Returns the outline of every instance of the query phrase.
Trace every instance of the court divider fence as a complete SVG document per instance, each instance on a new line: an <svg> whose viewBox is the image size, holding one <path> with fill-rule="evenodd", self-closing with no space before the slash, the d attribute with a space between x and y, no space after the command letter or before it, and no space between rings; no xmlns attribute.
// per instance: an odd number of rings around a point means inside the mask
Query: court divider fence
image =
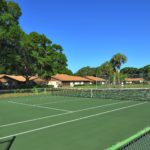
<svg viewBox="0 0 150 150"><path fill-rule="evenodd" d="M122 100L126 100L143 101L150 101L150 88L129 88L123 89L125 88L119 88L99 89L93 89L69 88L34 88L32 89L24 89L6 90L0 90L0 95L10 93L30 93L37 94L41 93L44 94L48 93L52 95L59 96L64 96L79 97L94 98L107 99Z"/></svg>

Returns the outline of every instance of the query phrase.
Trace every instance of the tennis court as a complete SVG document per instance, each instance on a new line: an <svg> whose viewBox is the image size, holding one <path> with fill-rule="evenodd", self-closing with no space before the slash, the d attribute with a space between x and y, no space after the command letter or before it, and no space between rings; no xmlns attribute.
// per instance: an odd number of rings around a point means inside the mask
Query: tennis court
<svg viewBox="0 0 150 150"><path fill-rule="evenodd" d="M23 97L7 98L0 100L0 140L6 139L16 135L16 139L12 147L12 150L29 150L33 149L40 150L100 150L106 149L138 132L140 130L146 127L150 126L150 103L147 101L138 101L104 98L95 98L56 96L49 94L38 94L40 95L27 96ZM3 145L0 146L3 148Z"/></svg>

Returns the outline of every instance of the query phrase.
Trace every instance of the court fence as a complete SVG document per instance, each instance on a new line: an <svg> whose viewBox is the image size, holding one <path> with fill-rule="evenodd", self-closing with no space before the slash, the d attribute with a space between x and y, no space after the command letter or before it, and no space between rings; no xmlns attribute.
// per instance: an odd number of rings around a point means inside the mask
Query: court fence
<svg viewBox="0 0 150 150"><path fill-rule="evenodd" d="M124 141L120 142L113 146L107 149L108 150L149 150L150 148L150 127L148 127L143 130L132 136Z"/></svg>
<svg viewBox="0 0 150 150"><path fill-rule="evenodd" d="M95 98L108 99L125 100L143 101L150 101L150 89L148 88L140 88L118 89L86 89L65 89L59 88L57 89L52 89L51 94L57 96L55 95L62 96L71 96L80 97Z"/></svg>
<svg viewBox="0 0 150 150"><path fill-rule="evenodd" d="M16 138L15 135L14 137L7 139L0 140L0 150L10 150L11 147Z"/></svg>
<svg viewBox="0 0 150 150"><path fill-rule="evenodd" d="M38 93L44 94L48 93L51 95L58 96L62 96L79 97L94 98L107 99L122 100L126 100L143 101L150 101L150 88L125 88L127 89L122 88L118 88L100 89L94 89L70 88L38 88L34 89L26 89L8 90L0 90L0 96L1 94L14 93L27 93L40 94Z"/></svg>

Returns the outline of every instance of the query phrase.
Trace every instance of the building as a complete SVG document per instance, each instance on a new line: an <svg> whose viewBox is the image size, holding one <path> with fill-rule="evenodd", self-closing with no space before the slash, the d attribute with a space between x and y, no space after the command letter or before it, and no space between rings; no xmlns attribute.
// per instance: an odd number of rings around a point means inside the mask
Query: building
<svg viewBox="0 0 150 150"><path fill-rule="evenodd" d="M33 83L33 84L40 85L46 85L47 83L48 82L44 79L40 78L37 76L34 76L30 77L29 81Z"/></svg>
<svg viewBox="0 0 150 150"><path fill-rule="evenodd" d="M20 86L24 86L26 83L26 78L22 76L15 75L11 75L1 74L0 77L0 87L3 88L16 88ZM47 84L47 80L46 82L45 80L40 78L36 76L31 76L33 77L30 77L29 81L30 85L45 85Z"/></svg>
<svg viewBox="0 0 150 150"><path fill-rule="evenodd" d="M125 83L128 84L140 84L144 82L144 78L125 78Z"/></svg>
<svg viewBox="0 0 150 150"><path fill-rule="evenodd" d="M19 86L24 84L26 80L23 76L9 75L3 74L1 75L0 76L0 86L3 87L11 87L11 88Z"/></svg>
<svg viewBox="0 0 150 150"><path fill-rule="evenodd" d="M89 79L82 77L78 76L74 76L63 74L57 74L53 76L49 79L48 84L49 85L53 85L55 88L64 86L68 86L73 87L75 85L79 85L90 84L92 81Z"/></svg>
<svg viewBox="0 0 150 150"><path fill-rule="evenodd" d="M6 79L4 74L1 74L0 77L0 86L8 84L7 83L7 79Z"/></svg>
<svg viewBox="0 0 150 150"><path fill-rule="evenodd" d="M91 76L86 76L84 77L90 80L91 80L92 84L94 83L94 84L98 83L96 84L103 84L101 85L106 84L106 80L102 78Z"/></svg>

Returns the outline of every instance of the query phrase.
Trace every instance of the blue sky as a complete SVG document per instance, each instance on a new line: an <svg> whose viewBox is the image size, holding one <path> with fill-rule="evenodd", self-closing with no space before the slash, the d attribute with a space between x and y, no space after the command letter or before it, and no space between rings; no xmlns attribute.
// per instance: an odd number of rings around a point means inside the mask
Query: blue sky
<svg viewBox="0 0 150 150"><path fill-rule="evenodd" d="M128 57L128 61L123 67L127 66L134 67L142 67L150 63L150 10L149 8L150 4L150 0L41 0L13 0L19 4L22 10L23 15L20 19L20 23L23 30L27 33L34 31L44 34L49 38L55 43L62 45L65 53L68 59L68 68L75 72L82 67L88 66L95 67L110 59L113 55L119 52L124 54Z"/></svg>

